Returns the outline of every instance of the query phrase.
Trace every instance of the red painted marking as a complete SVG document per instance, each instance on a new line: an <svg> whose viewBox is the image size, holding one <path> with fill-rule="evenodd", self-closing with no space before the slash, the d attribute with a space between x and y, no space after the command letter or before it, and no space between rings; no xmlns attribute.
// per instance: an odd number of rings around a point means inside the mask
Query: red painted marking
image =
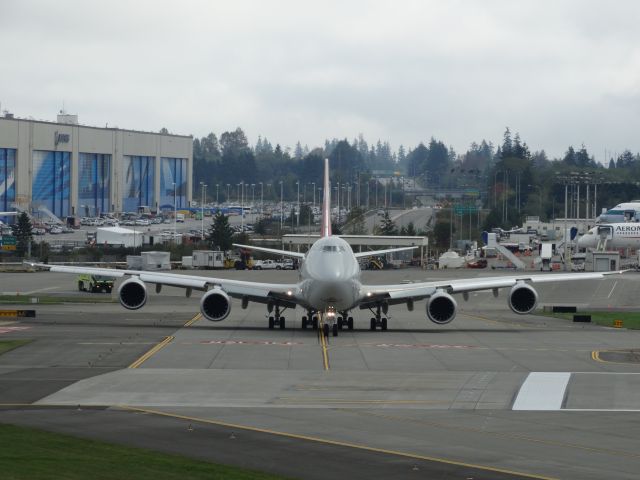
<svg viewBox="0 0 640 480"><path fill-rule="evenodd" d="M295 342L287 341L283 342L269 341L258 341L236 340L210 340L208 341L203 341L199 342L200 344L223 345L261 345L284 346L303 345L303 342Z"/></svg>
<svg viewBox="0 0 640 480"><path fill-rule="evenodd" d="M26 326L18 326L14 327L6 326L4 327L0 327L0 334L11 333L13 332L27 330L31 328L32 327Z"/></svg>

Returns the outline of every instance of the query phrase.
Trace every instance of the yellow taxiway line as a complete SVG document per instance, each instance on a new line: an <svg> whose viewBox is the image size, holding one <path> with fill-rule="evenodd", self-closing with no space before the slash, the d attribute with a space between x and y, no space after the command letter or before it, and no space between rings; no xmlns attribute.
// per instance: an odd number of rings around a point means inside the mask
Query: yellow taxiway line
<svg viewBox="0 0 640 480"><path fill-rule="evenodd" d="M197 314L183 325L183 327L188 327L192 325L202 318L202 314L201 313L197 313Z"/></svg>
<svg viewBox="0 0 640 480"><path fill-rule="evenodd" d="M323 366L324 370L329 370L330 368L328 356L327 345L326 339L324 335L324 321L321 315L318 331L319 340L321 345L323 361Z"/></svg>
<svg viewBox="0 0 640 480"><path fill-rule="evenodd" d="M139 367L152 356L171 342L174 338L174 336L167 336L164 340L157 344L135 361L127 368L131 369L135 369Z"/></svg>
<svg viewBox="0 0 640 480"><path fill-rule="evenodd" d="M498 473L512 475L530 479L543 480L556 480L554 477L532 474L494 467L464 462L445 458L435 457L388 449L379 448L366 445L327 439L323 438L248 426L190 416L176 414L155 410L122 405L118 407L124 410L174 418L195 422L261 433L269 434L289 438L314 442L329 445L352 448L365 451L390 455L417 460L428 461Z"/></svg>

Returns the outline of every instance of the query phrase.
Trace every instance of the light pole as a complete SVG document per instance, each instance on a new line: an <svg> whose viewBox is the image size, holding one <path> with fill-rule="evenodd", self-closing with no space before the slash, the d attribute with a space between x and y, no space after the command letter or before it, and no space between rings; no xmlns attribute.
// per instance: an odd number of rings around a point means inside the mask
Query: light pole
<svg viewBox="0 0 640 480"><path fill-rule="evenodd" d="M297 205L296 210L296 229L299 229L300 208L300 182L298 181L296 182L297 186L297 197L296 201Z"/></svg>
<svg viewBox="0 0 640 480"><path fill-rule="evenodd" d="M175 241L177 226L177 204L176 187L176 183L174 182L171 184L173 185L174 195L174 232L173 239L175 243Z"/></svg>
<svg viewBox="0 0 640 480"><path fill-rule="evenodd" d="M313 205L315 209L316 203L316 186L315 182L312 182L313 190Z"/></svg>
<svg viewBox="0 0 640 480"><path fill-rule="evenodd" d="M226 203L229 203L230 201L230 184L228 183L225 185L227 186L227 190Z"/></svg>
<svg viewBox="0 0 640 480"><path fill-rule="evenodd" d="M219 184L216 184L216 206L219 206Z"/></svg>
<svg viewBox="0 0 640 480"><path fill-rule="evenodd" d="M244 183L242 180L240 184L241 190L241 196L240 194L241 202L241 233L244 233Z"/></svg>
<svg viewBox="0 0 640 480"><path fill-rule="evenodd" d="M263 201L263 186L264 188L263 182L259 182L259 184L261 188L261 200L260 213L262 219L264 206Z"/></svg>
<svg viewBox="0 0 640 480"><path fill-rule="evenodd" d="M281 191L281 210L280 229L280 230L282 236L283 225L284 213L283 194L283 182L282 180L278 183L280 183Z"/></svg>
<svg viewBox="0 0 640 480"><path fill-rule="evenodd" d="M208 185L204 184L204 182L200 182L201 188L202 186L201 203L202 201L201 210L201 220L202 238L204 241L204 209L206 198L206 189Z"/></svg>

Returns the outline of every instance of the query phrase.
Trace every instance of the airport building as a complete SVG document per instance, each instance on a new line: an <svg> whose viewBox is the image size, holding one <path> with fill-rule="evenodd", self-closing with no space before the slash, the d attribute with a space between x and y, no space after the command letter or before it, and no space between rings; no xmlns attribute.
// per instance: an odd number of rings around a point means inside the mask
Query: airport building
<svg viewBox="0 0 640 480"><path fill-rule="evenodd" d="M18 118L6 113L0 120L0 211L21 210L64 218L68 216L94 216L109 212L135 212L145 205L153 211L170 210L188 207L192 197L192 136L187 136L144 132L114 128L101 128L79 125L76 115L58 114L57 123Z"/></svg>

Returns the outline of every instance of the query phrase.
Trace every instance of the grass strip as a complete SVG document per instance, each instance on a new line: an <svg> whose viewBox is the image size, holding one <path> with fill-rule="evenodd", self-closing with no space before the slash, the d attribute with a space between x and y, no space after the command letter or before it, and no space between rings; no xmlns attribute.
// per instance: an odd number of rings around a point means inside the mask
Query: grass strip
<svg viewBox="0 0 640 480"><path fill-rule="evenodd" d="M31 339L20 339L16 340L4 340L0 341L0 355L7 352L27 344L31 342Z"/></svg>
<svg viewBox="0 0 640 480"><path fill-rule="evenodd" d="M581 311L576 313L556 313L544 312L543 315L564 319L573 320L573 315L591 315L591 322L602 326L614 327L614 320L622 320L623 324L623 328L632 329L640 329L640 312L624 312L602 311Z"/></svg>
<svg viewBox="0 0 640 480"><path fill-rule="evenodd" d="M284 478L244 469L216 464L176 455L161 453L144 449L123 446L29 428L0 424L0 475L3 480L76 480L109 480L113 479L160 480L206 479L245 480L251 479L268 480Z"/></svg>

